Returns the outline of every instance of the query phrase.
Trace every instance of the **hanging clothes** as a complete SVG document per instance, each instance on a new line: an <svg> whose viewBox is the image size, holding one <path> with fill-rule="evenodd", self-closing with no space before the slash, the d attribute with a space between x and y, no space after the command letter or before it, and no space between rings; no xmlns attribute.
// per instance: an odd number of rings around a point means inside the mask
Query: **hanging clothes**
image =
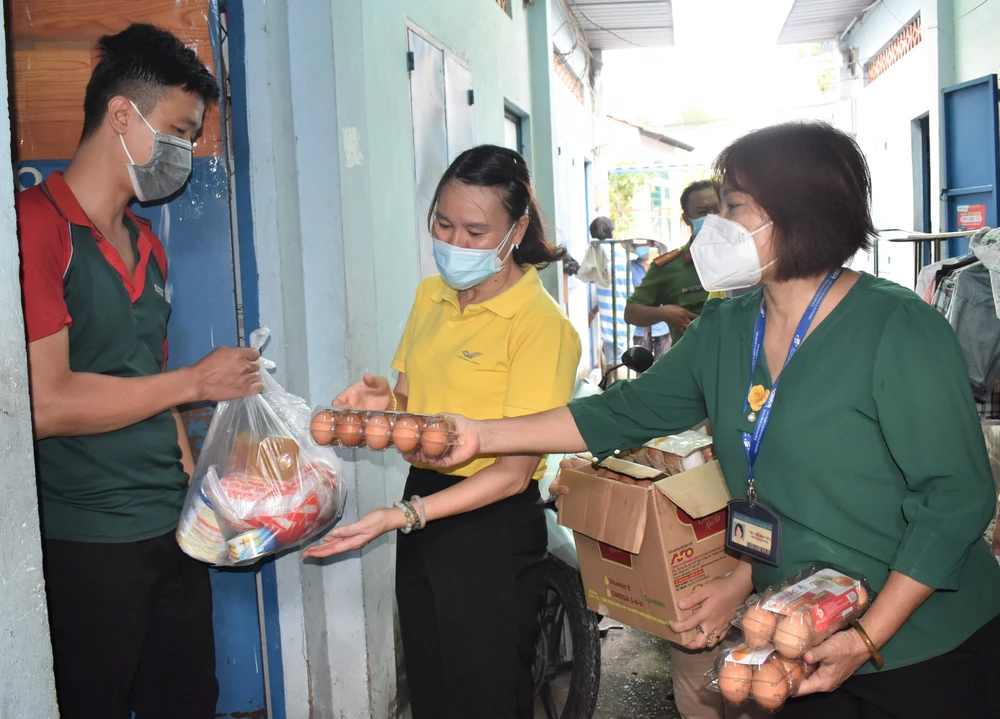
<svg viewBox="0 0 1000 719"><path fill-rule="evenodd" d="M989 271L980 261L975 263L955 273L953 277L954 286L951 302L946 316L955 329L969 365L971 386L977 402L985 403L992 394L994 387L1000 380L1000 321L995 312Z"/></svg>
<svg viewBox="0 0 1000 719"><path fill-rule="evenodd" d="M946 317L955 330L969 365L970 383L979 414L984 419L1000 419L1000 325L989 271L973 252L962 257L949 259L923 268L918 278L917 291L925 300Z"/></svg>

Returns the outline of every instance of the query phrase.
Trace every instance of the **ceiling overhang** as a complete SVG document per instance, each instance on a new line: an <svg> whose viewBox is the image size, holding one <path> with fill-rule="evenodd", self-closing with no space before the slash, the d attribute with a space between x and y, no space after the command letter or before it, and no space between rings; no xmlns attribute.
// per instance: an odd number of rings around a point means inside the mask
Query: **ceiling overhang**
<svg viewBox="0 0 1000 719"><path fill-rule="evenodd" d="M611 50L635 48L669 47L674 45L672 0L567 0L567 4L584 33L589 47L593 50Z"/></svg>
<svg viewBox="0 0 1000 719"><path fill-rule="evenodd" d="M841 35L868 9L877 3L870 0L794 0L778 37L778 44L789 44L822 42L836 39Z"/></svg>

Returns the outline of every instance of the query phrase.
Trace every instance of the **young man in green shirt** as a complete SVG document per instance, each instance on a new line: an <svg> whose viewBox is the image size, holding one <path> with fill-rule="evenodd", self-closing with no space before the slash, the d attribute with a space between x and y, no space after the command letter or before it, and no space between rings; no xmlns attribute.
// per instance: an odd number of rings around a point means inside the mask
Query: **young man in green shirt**
<svg viewBox="0 0 1000 719"><path fill-rule="evenodd" d="M214 716L217 696L209 568L182 554L173 536L194 463L177 407L185 403L242 397L261 390L256 350L221 347L192 367L166 372L166 326L170 312L165 251L147 224L128 209L134 198L153 203L179 192L191 174L192 142L200 131L206 105L219 99L216 81L191 50L169 33L149 25L134 25L97 43L101 57L87 86L83 138L67 170L16 196L47 591L58 699L62 719L173 717L207 719Z"/></svg>
<svg viewBox="0 0 1000 719"><path fill-rule="evenodd" d="M690 243L683 247L661 256L652 262L643 280L628 299L624 314L625 321L630 325L641 328L650 327L660 322L666 322L669 327L672 343L676 343L684 333L687 327L700 313L709 294L703 289L689 251ZM705 217L719 212L719 199L713 184L707 180L693 183L686 188L681 195L682 218L694 237Z"/></svg>

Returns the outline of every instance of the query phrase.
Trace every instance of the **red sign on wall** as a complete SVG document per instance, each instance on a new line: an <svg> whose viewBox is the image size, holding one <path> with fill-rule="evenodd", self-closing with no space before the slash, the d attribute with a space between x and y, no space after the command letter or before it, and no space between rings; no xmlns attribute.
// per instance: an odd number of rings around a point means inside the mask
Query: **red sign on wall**
<svg viewBox="0 0 1000 719"><path fill-rule="evenodd" d="M957 206L957 219L958 231L970 231L977 230L986 226L986 204L975 204L973 205L961 205Z"/></svg>

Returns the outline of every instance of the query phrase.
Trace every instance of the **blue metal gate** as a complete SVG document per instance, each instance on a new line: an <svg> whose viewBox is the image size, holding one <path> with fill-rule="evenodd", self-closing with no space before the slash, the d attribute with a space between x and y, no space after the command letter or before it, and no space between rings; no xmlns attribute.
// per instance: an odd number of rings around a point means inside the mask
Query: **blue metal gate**
<svg viewBox="0 0 1000 719"><path fill-rule="evenodd" d="M944 171L942 197L946 201L945 231L972 229L980 222L991 227L997 226L1000 179L1000 120L998 116L998 99L997 75L993 74L942 90L942 155ZM968 252L968 239L949 239L947 250L948 256L958 256Z"/></svg>

